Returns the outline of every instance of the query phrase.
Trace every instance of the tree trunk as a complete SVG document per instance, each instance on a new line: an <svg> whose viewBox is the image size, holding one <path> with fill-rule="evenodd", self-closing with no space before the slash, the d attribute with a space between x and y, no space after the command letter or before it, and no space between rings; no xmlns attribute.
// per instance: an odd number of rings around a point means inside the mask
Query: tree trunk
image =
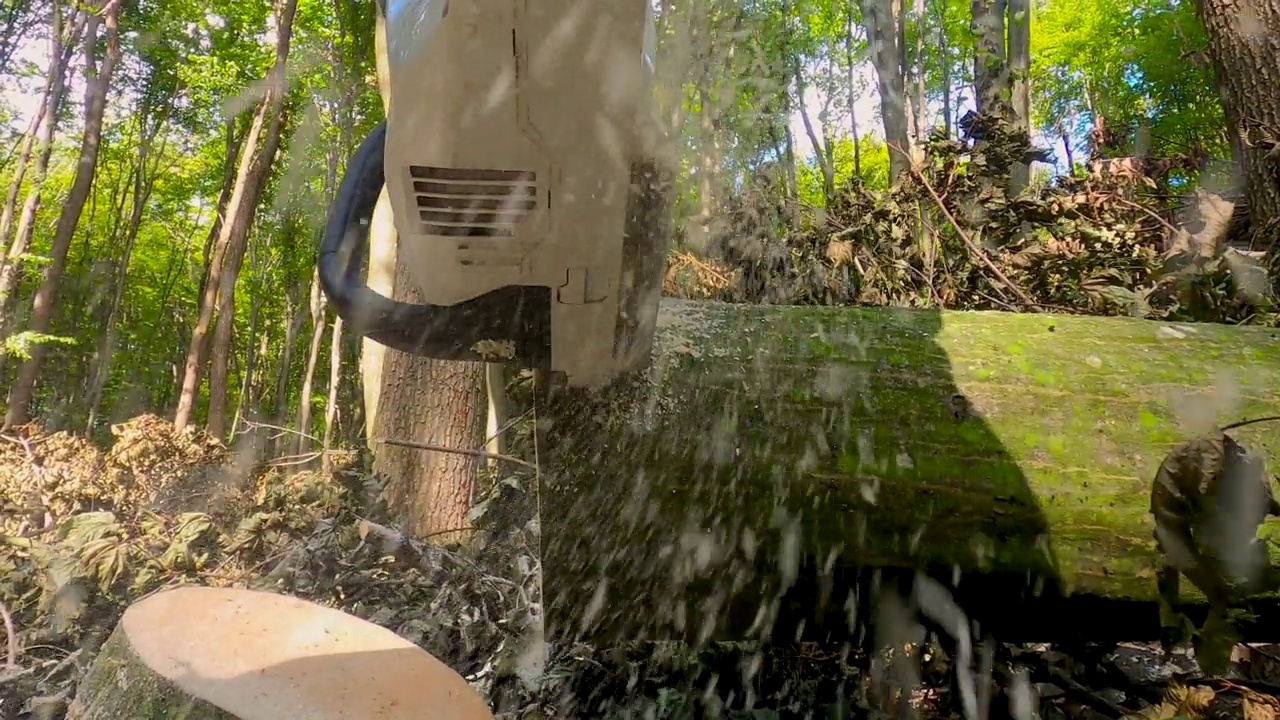
<svg viewBox="0 0 1280 720"><path fill-rule="evenodd" d="M298 289L291 290L286 302L286 315L289 319L286 326L284 342L281 348L279 365L277 370L272 409L273 424L280 426L285 422L288 412L288 392L290 384L292 366L296 344L307 316L307 307L297 299Z"/></svg>
<svg viewBox="0 0 1280 720"><path fill-rule="evenodd" d="M1029 0L1009 0L1008 44L1009 70L1011 78L1012 108L1013 118L1017 127L1030 135L1030 36L1032 4ZM1011 176L1010 193L1017 194L1030 183L1030 164L1020 162L1013 165Z"/></svg>
<svg viewBox="0 0 1280 720"><path fill-rule="evenodd" d="M1274 228L1262 240L1269 253L1274 255L1280 247L1275 241L1280 238L1280 135L1280 75L1275 60L1280 56L1280 0L1199 0L1196 5L1209 39L1209 50L1226 116L1234 137L1238 138L1236 160L1246 188L1250 226L1255 234L1274 222Z"/></svg>
<svg viewBox="0 0 1280 720"><path fill-rule="evenodd" d="M56 101L55 92L64 82L67 64L69 63L74 41L64 42L64 32L62 10L59 2L53 0L50 6L50 63L42 90L40 102L30 121L28 130L24 135L18 159L0 218L0 267L4 267L12 234L14 214L23 181L42 126L52 104ZM74 10L71 19L75 21L76 15Z"/></svg>
<svg viewBox="0 0 1280 720"><path fill-rule="evenodd" d="M217 277L217 320L210 372L207 429L212 436L222 438L226 433L226 419L228 380L228 360L233 350L234 309L235 289L258 205L277 154L280 140L284 104L288 90L285 72L289 51L297 0L281 0L276 14L277 36L275 61L267 80L267 92L254 119L255 130L266 126L261 148L257 146L257 132L251 129L241 164L241 179L231 202L230 222L224 225L226 254L217 274L210 277ZM197 363L188 381L184 381L183 398L195 396L200 370ZM183 415L180 403L179 414L185 424L190 411Z"/></svg>
<svg viewBox="0 0 1280 720"><path fill-rule="evenodd" d="M864 26L871 48L872 61L877 73L882 116L886 140L889 144L890 158L890 182L896 181L900 175L909 171L911 160L911 145L903 69L896 40L898 36L897 24L901 20L893 15L893 0L860 0Z"/></svg>
<svg viewBox="0 0 1280 720"><path fill-rule="evenodd" d="M384 185L370 222L369 255L366 282L372 290L388 297L393 293L397 244L397 236L388 192ZM386 347L371 340L363 339L360 363L360 372L363 390L366 437L368 447L376 453L375 432L383 384L382 379L388 352Z"/></svg>
<svg viewBox="0 0 1280 720"><path fill-rule="evenodd" d="M976 112L980 115L1000 111L1009 101L1009 80L1007 60L1005 49L1005 14L1008 0L971 0L971 30L974 36L974 84Z"/></svg>
<svg viewBox="0 0 1280 720"><path fill-rule="evenodd" d="M560 389L540 409L541 513L548 639L575 635L587 619L584 641L602 644L621 638L750 637L752 622L792 641L802 621L808 638L839 642L848 629L845 604L863 569L935 570L977 602L968 608L983 628L1048 642L1069 632L1158 634L1156 611L1143 605L1136 626L1128 605L1070 613L1053 604L1096 597L1151 602L1157 598L1156 571L1163 563L1153 542L1149 495L1158 466L1173 445L1220 422L1280 414L1280 401L1266 383L1280 372L1280 340L1267 328L1206 325L1166 335L1167 324L1135 319L871 308L766 307L664 300L651 372L598 393ZM1270 466L1280 462L1274 424L1257 424L1230 433ZM1240 400L1205 418L1204 400L1186 397L1223 383L1225 371ZM1261 534L1276 538L1280 524L1266 523Z"/></svg>
<svg viewBox="0 0 1280 720"><path fill-rule="evenodd" d="M917 22L916 29L916 42L914 70L916 87L915 104L917 119L917 141L922 144L926 141L928 119L926 115L926 61L925 40L929 29L927 9L925 0L915 0L913 8Z"/></svg>
<svg viewBox="0 0 1280 720"><path fill-rule="evenodd" d="M846 51L848 67L848 107L850 126L850 135L853 147L853 177L859 180L862 176L861 167L860 136L857 119L856 106L860 93L856 85L854 42L855 16L855 4L850 2L846 17Z"/></svg>
<svg viewBox="0 0 1280 720"><path fill-rule="evenodd" d="M96 426L105 388L109 377L118 334L118 321L128 277L128 269L141 225L144 210L153 190L159 163L164 155L164 143L153 156L152 149L155 138L166 123L167 113L163 112L152 122L144 115L140 116L140 133L138 165L134 178L131 208L124 234L124 245L114 273L113 290L104 324L94 356L86 400L87 410L86 435L91 437Z"/></svg>
<svg viewBox="0 0 1280 720"><path fill-rule="evenodd" d="M393 292L398 240L388 192L384 184L370 221L366 283L371 290L389 298ZM369 449L376 451L374 435L387 347L368 339L361 338L360 374L363 392L366 438ZM375 61L380 97L385 114L389 109L390 92L385 7L384 2L375 2ZM677 103L676 113L684 104Z"/></svg>
<svg viewBox="0 0 1280 720"><path fill-rule="evenodd" d="M443 544L465 541L470 537L471 525L469 518L480 461L473 456L398 446L384 441L404 441L472 452L484 447L487 404L484 363L443 361L394 352L385 358L375 433L380 442L375 449L374 471L387 479L386 498L392 515L403 520L407 534ZM421 302L415 290L397 292L397 299ZM397 284L407 279L397 269Z"/></svg>
<svg viewBox="0 0 1280 720"><path fill-rule="evenodd" d="M244 368L234 414L230 427L226 429L227 434L233 436L245 415L257 416L253 392L256 382L256 371L259 359L266 351L267 334L259 327L263 298L260 294L251 298Z"/></svg>
<svg viewBox="0 0 1280 720"><path fill-rule="evenodd" d="M953 118L951 78L952 60L947 31L948 9L949 5L945 3L936 3L939 13L938 26L938 44L937 49L940 59L942 102L942 112L945 134L948 139L952 136Z"/></svg>
<svg viewBox="0 0 1280 720"><path fill-rule="evenodd" d="M312 394L320 350L326 326L325 319L325 301L318 282L318 269L313 275L309 305L312 331L307 359L294 424L299 433L294 451L299 454L306 451L311 429Z"/></svg>
<svg viewBox="0 0 1280 720"><path fill-rule="evenodd" d="M324 453L322 461L323 470L327 473L331 466L331 453L336 432L335 428L338 417L338 401L342 375L343 321L341 317L335 317L331 334L328 389L324 421L324 431L322 445Z"/></svg>
<svg viewBox="0 0 1280 720"><path fill-rule="evenodd" d="M179 717L188 720L233 720L269 717L391 717L389 708L419 707L429 697L432 716L471 720L493 720L486 703L463 678L431 654L385 628L341 611L282 594L242 589L183 586L154 593L128 607L77 689L67 720L160 720Z"/></svg>
<svg viewBox="0 0 1280 720"><path fill-rule="evenodd" d="M51 56L48 85L50 85L45 120L39 132L36 150L36 160L31 179L29 192L24 201L16 231L10 246L7 232L3 238L6 248L6 262L0 263L0 336L7 336L9 327L13 326L10 303L18 283L21 257L28 249L33 235L35 219L40 205L40 192L46 178L61 110L66 94L66 75L74 50L87 23L87 14L78 14L59 53ZM21 186L16 177L9 193L15 202Z"/></svg>
<svg viewBox="0 0 1280 720"><path fill-rule="evenodd" d="M51 244L51 258L42 275L42 281L34 297L29 330L43 335L49 332L58 289L70 246L92 187L96 170L107 94L114 71L121 54L118 33L119 0L107 0L99 15L89 17L85 43L86 81L84 127L77 168L71 189L60 213ZM10 391L4 425L10 427L26 423L46 348L42 342L31 347L30 357L22 364L15 382ZM106 43L105 55L99 67L97 43L99 22L105 27Z"/></svg>

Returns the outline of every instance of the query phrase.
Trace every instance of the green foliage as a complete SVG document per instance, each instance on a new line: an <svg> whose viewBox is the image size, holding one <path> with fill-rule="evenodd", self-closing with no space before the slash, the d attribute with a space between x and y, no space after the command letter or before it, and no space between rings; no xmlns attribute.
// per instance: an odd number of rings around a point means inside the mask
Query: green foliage
<svg viewBox="0 0 1280 720"><path fill-rule="evenodd" d="M1208 152L1222 156L1228 151L1221 106L1214 89L1213 78L1202 53L1207 41L1191 2L1155 0L1051 0L1033 17L1032 50L1033 114L1036 125L1056 135L1065 132L1080 138L1099 121L1121 132L1127 149L1133 149L1140 127L1150 131L1151 152L1159 157L1187 151L1199 144Z"/></svg>
<svg viewBox="0 0 1280 720"><path fill-rule="evenodd" d="M859 164L861 172L858 176L864 186L869 189L887 190L889 185L889 157L887 144L872 136L863 136L859 142ZM798 198L801 202L813 207L823 207L827 204L823 193L821 172L815 160L809 160L797 169ZM855 160L852 140L846 136L832 141L832 153L835 183L839 187L848 186L854 178Z"/></svg>

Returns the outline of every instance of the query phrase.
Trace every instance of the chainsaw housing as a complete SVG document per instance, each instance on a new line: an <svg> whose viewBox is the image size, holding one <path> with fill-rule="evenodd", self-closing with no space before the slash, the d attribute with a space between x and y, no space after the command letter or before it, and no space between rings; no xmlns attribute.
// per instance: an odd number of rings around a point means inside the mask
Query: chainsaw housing
<svg viewBox="0 0 1280 720"><path fill-rule="evenodd" d="M398 260L429 313L383 313L379 322L352 323L364 334L402 350L430 356L508 362L565 372L570 385L596 385L648 364L670 231L670 181L660 161L665 136L653 107L654 18L651 3L580 0L388 0L386 39L390 102L381 144L383 178L396 223ZM357 317L372 292L366 286L337 308ZM343 290L322 255L322 281L330 295ZM389 328L395 323L425 326Z"/></svg>

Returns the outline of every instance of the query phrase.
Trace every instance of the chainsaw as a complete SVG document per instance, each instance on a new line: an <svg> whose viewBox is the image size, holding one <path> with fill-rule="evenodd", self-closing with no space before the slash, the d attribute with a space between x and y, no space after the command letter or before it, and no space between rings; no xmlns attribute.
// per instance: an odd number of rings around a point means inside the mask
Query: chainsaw
<svg viewBox="0 0 1280 720"><path fill-rule="evenodd" d="M653 104L655 32L653 8L648 1L548 0L387 0L385 35L390 94L386 119L367 136L349 161L324 229L318 263L319 284L338 314L356 333L397 351L446 360L483 361L565 373L568 385L594 387L648 366L671 227L671 186L662 151L666 136ZM371 289L363 278L372 215L385 186L397 234L397 262L422 302L395 301Z"/></svg>

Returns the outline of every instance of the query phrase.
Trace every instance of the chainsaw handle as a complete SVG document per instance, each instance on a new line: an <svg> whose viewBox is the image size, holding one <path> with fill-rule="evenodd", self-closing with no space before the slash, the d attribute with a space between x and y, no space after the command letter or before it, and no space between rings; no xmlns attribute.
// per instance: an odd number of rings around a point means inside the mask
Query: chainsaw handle
<svg viewBox="0 0 1280 720"><path fill-rule="evenodd" d="M349 162L324 229L318 263L320 286L340 317L358 334L393 349L412 354L451 360L483 360L472 350L474 329L466 327L466 313L453 308L396 301L370 289L360 274L369 239L371 218L385 182L384 163L386 123L381 121L363 141Z"/></svg>

